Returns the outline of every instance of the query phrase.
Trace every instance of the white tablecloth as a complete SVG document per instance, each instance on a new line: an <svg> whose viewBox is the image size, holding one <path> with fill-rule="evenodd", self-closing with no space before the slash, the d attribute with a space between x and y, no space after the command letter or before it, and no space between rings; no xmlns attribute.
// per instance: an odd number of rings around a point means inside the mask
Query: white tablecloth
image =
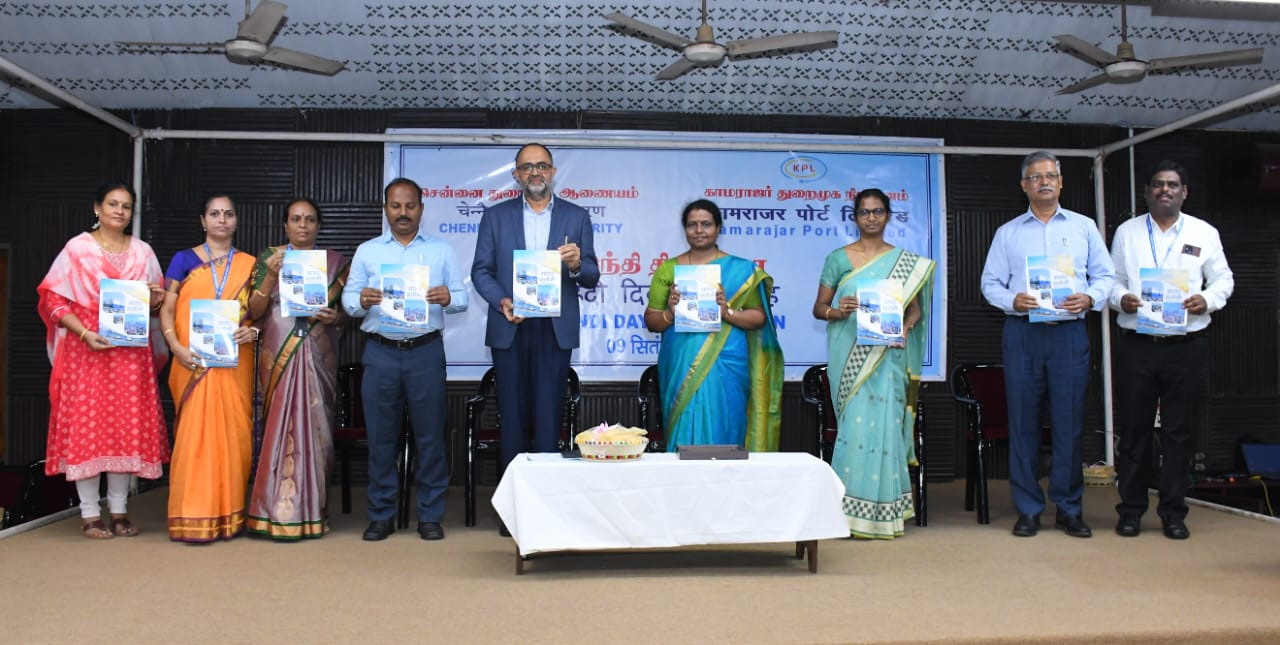
<svg viewBox="0 0 1280 645"><path fill-rule="evenodd" d="M841 509L843 485L827 463L806 453L752 453L748 460L680 461L674 453L645 454L640 460L629 462L598 462L563 458L556 454L519 454L507 468L491 501L524 555L546 551L668 547L709 544L785 542L847 537L850 531Z"/></svg>

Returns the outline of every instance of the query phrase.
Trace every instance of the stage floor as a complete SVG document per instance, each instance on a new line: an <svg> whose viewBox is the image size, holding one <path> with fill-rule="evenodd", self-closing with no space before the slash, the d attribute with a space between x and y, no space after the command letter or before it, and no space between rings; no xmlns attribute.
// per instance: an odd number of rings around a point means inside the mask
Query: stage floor
<svg viewBox="0 0 1280 645"><path fill-rule="evenodd" d="M1142 536L1128 539L1114 535L1114 488L1088 488L1084 515L1096 533L1092 539L1074 539L1052 529L1052 506L1040 535L1026 540L1009 535L1014 518L1005 482L992 482L992 525L981 526L962 508L963 482L930 485L929 527L908 526L906 537L890 542L823 540L816 576L778 545L722 546L636 552L545 554L528 561L526 576L514 576L514 544L497 534L490 489L481 492L480 527L462 527L462 490L450 489L444 542L424 542L411 527L380 543L363 543L362 490L353 515L333 514L330 534L319 540L283 544L249 536L207 546L170 543L164 529L166 488L149 491L131 501L132 516L144 534L98 542L84 539L74 517L0 540L0 573L6 581L3 641L17 643L169 642L692 643L1027 642L1280 643L1280 524L1196 506L1187 520L1193 537L1181 542L1165 539L1153 514L1147 515Z"/></svg>

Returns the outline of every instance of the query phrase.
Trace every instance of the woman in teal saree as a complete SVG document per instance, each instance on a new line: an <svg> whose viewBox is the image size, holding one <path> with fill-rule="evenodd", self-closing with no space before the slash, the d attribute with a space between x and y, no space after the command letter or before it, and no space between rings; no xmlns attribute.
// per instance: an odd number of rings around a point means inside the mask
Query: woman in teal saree
<svg viewBox="0 0 1280 645"><path fill-rule="evenodd" d="M904 534L905 520L915 517L908 466L916 464L913 439L914 411L927 332L928 313L935 262L886 243L882 237L892 214L889 198L877 188L858 192L854 213L860 234L858 240L827 255L812 315L827 322L829 383L839 425L831 465L846 486L843 507L853 537L890 539ZM900 326L906 342L889 345L857 345L858 282L866 280L889 280L899 289L904 309Z"/></svg>
<svg viewBox="0 0 1280 645"><path fill-rule="evenodd" d="M723 253L716 244L723 221L719 207L709 200L696 200L685 207L681 216L690 250L660 265L651 282L645 322L650 331L662 333L658 362L659 381L668 451L675 451L686 445L731 444L745 447L749 451L777 451L779 442L783 359L770 309L772 278L752 261ZM715 300L721 311L719 332L677 332L674 328L674 310L680 303L680 290L673 288L676 265L707 265L719 267L720 281Z"/></svg>

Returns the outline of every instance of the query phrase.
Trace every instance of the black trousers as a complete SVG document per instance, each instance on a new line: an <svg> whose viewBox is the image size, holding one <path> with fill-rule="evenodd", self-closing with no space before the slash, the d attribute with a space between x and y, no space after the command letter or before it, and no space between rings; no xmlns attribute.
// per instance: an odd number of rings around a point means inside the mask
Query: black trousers
<svg viewBox="0 0 1280 645"><path fill-rule="evenodd" d="M1188 511L1185 499L1189 481L1193 433L1200 421L1199 415L1208 355L1208 341L1205 331L1182 337L1154 339L1150 336L1123 331L1116 338L1116 393L1121 433L1116 460L1121 501L1116 507L1118 514L1140 516L1149 508L1147 490L1153 475L1153 426L1158 403L1161 421L1159 434L1162 463L1160 470L1158 515L1164 521L1184 519Z"/></svg>

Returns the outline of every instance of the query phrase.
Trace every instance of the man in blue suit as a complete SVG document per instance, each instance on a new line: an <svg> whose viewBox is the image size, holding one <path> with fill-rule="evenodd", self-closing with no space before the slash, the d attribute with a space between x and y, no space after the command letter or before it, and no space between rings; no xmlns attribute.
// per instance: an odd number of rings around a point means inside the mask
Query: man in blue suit
<svg viewBox="0 0 1280 645"><path fill-rule="evenodd" d="M474 287L489 306L485 343L490 347L497 376L503 468L519 453L528 450L529 429L533 429L533 452L555 451L563 414L565 393L572 350L579 346L580 323L578 287L595 288L599 278L590 217L582 207L555 197L551 186L556 172L549 149L533 142L522 147L516 155L513 176L523 190L522 196L487 207L480 223L471 276ZM524 318L513 315L513 254L515 250L557 250L563 263L561 274L561 314L554 318Z"/></svg>

